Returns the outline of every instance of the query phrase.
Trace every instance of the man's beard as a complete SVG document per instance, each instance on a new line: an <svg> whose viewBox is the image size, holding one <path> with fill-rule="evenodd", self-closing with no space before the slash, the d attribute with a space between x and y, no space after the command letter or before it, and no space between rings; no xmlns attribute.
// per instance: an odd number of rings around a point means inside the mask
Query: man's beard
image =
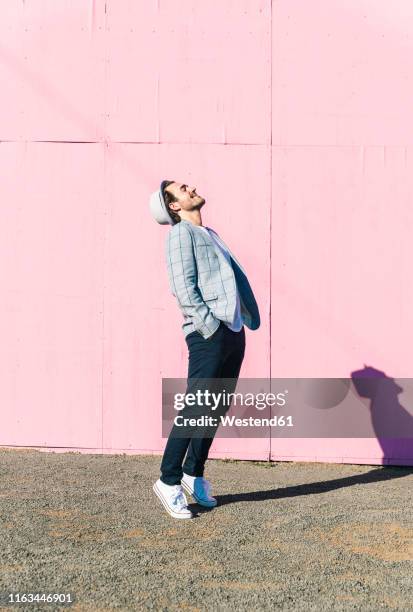
<svg viewBox="0 0 413 612"><path fill-rule="evenodd" d="M194 203L193 209L199 209L205 204L205 200L203 197L200 201L195 204Z"/></svg>

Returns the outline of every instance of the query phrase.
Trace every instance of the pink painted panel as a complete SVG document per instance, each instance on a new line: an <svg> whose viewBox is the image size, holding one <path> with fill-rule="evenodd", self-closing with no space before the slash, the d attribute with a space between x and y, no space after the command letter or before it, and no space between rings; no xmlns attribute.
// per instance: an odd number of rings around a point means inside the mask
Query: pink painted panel
<svg viewBox="0 0 413 612"><path fill-rule="evenodd" d="M44 445L94 448L101 445L102 369L102 326L103 322L101 265L103 253L103 192L101 180L103 165L102 147L98 144L69 145L60 143L1 143L0 148L0 207L1 255L0 277L2 291L0 325L1 418L0 443L19 446Z"/></svg>
<svg viewBox="0 0 413 612"><path fill-rule="evenodd" d="M33 140L96 141L105 137L105 70L106 66L105 49L105 0L43 0L39 2L31 0L3 0L0 10L0 81L2 85L2 95L0 121L0 137L4 140Z"/></svg>
<svg viewBox="0 0 413 612"><path fill-rule="evenodd" d="M413 254L413 244L410 238L413 225L413 215L408 202L413 187L412 172L413 157L405 147L276 147L273 152L273 183L276 196L273 203L272 294L272 326L274 337L272 356L272 372L278 376L346 376L367 364L385 372L389 376L408 377L413 375L410 356L413 337L411 321L411 305L413 301L413 288L407 280Z"/></svg>
<svg viewBox="0 0 413 612"><path fill-rule="evenodd" d="M111 143L107 149L106 168L106 193L108 201L107 234L105 253L104 414L104 448L131 448L151 452L160 450L166 441L161 439L161 377L187 377L188 353L181 327L183 319L176 300L169 291L164 244L169 227L157 225L148 214L148 193L155 188L160 177L196 182L197 190L207 199L203 211L203 222L216 230L234 252L246 269L260 305L262 324L257 332L247 331L247 350L242 372L243 377L269 377L269 294L266 288L269 281L269 195L270 158L268 147L200 145L132 145ZM217 439L212 447L215 453L244 453L265 458L269 456L269 440L253 439L241 441ZM259 214L251 214L251 201ZM245 183L239 180L240 175L245 178Z"/></svg>
<svg viewBox="0 0 413 612"><path fill-rule="evenodd" d="M279 0L273 3L273 58L272 65L273 105L272 124L274 145L404 145L412 141L413 131L411 74L413 69L413 5L411 0L397 0L391 3L384 0L347 0L333 2L329 0Z"/></svg>
<svg viewBox="0 0 413 612"><path fill-rule="evenodd" d="M412 454L412 444L411 439L393 439L383 440L358 438L354 439L335 438L305 439L271 439L271 459L277 461L331 462L335 463L401 465L413 465Z"/></svg>
<svg viewBox="0 0 413 612"><path fill-rule="evenodd" d="M107 3L107 94L108 134L112 140L145 142L232 143L270 143L271 118L271 0L251 0L194 2L193 0L146 0L142 3L131 0L117 0Z"/></svg>
<svg viewBox="0 0 413 612"><path fill-rule="evenodd" d="M26 50L26 40L24 36L25 27L23 3L12 0L5 0L0 11L0 73L1 95L0 134L0 140L21 140L25 132L23 121L24 95L25 81L22 72Z"/></svg>

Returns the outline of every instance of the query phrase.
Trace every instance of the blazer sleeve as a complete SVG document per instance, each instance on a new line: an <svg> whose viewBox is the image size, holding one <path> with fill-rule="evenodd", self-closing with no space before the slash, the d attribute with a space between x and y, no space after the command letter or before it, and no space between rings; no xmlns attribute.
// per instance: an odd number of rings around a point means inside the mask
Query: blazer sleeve
<svg viewBox="0 0 413 612"><path fill-rule="evenodd" d="M195 252L191 234L184 224L179 223L167 234L165 249L169 283L172 294L176 297L184 316L192 319L195 328L206 340L218 329L220 322L214 315L203 299L198 286L198 276Z"/></svg>

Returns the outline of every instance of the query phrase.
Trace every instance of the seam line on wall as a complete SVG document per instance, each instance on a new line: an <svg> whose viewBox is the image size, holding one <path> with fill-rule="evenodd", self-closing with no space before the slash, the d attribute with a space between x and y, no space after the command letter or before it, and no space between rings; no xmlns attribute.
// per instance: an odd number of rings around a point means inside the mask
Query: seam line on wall
<svg viewBox="0 0 413 612"><path fill-rule="evenodd" d="M272 45L273 37L273 0L270 0L270 60L269 64L270 74L270 206L269 237L269 293L270 297L269 304L269 362L270 384L270 392L272 391L271 387L272 365L272 346L271 342L272 336L272 314L271 310L272 300L272 222L272 156L273 130L273 119L272 115L273 101L273 88L272 77L273 55ZM270 426L269 447L269 452L268 461L271 461L272 449L272 443L271 428Z"/></svg>

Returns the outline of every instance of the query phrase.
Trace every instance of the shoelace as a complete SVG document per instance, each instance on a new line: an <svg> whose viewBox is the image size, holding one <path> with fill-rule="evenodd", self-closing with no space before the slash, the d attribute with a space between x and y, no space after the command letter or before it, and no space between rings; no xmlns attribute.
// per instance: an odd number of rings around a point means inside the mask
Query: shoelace
<svg viewBox="0 0 413 612"><path fill-rule="evenodd" d="M187 501L184 493L180 485L175 485L175 487L174 491L171 496L171 500L172 504L176 506L179 510L187 506Z"/></svg>

